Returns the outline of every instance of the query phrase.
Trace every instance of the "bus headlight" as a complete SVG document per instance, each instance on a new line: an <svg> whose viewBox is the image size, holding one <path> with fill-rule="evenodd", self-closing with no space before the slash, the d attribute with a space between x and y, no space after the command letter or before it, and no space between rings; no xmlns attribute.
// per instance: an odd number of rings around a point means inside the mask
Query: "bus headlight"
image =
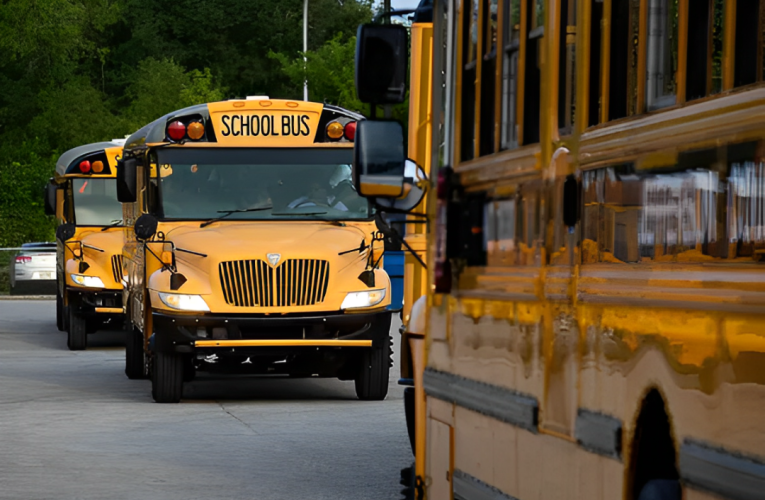
<svg viewBox="0 0 765 500"><path fill-rule="evenodd" d="M376 290L371 290L359 292L351 292L347 294L341 306L341 309L362 308L370 307L382 302L386 294L386 289L378 289Z"/></svg>
<svg viewBox="0 0 765 500"><path fill-rule="evenodd" d="M105 286L103 282L99 277L95 276L89 276L78 274L70 274L72 281L78 285L86 287L100 288L104 288Z"/></svg>
<svg viewBox="0 0 765 500"><path fill-rule="evenodd" d="M159 297L164 304L170 308L185 311L190 311L209 312L210 310L203 298L199 295L193 295L169 293L159 292Z"/></svg>

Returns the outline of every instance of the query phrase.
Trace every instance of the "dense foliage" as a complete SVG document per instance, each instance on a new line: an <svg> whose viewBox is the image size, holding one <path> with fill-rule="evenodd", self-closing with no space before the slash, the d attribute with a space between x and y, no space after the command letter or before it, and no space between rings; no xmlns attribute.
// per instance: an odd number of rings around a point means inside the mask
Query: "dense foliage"
<svg viewBox="0 0 765 500"><path fill-rule="evenodd" d="M7 0L0 3L0 247L53 238L54 221L42 214L42 194L45 182L53 173L57 156L77 145L124 136L168 111L192 104L255 94L284 98L301 98L305 74L302 64L302 0L219 0L166 2L161 0ZM361 111L353 90L353 52L355 28L372 17L372 0L309 0L309 48L307 72L311 99L334 103Z"/></svg>

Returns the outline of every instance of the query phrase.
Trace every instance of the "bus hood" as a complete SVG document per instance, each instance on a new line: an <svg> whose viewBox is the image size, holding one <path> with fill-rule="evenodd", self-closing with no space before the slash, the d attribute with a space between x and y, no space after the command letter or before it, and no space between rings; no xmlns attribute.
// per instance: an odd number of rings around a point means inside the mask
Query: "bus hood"
<svg viewBox="0 0 765 500"><path fill-rule="evenodd" d="M116 273L115 268L121 275L121 257L124 240L123 227L114 227L103 231L99 228L78 228L73 238L68 241L73 242L82 242L83 260L89 266L84 274L99 277L107 289L123 289L123 284ZM77 286L71 280L71 274L80 274L78 262L74 259L68 258L66 264L66 280L68 285ZM67 256L71 257L71 253L67 252Z"/></svg>

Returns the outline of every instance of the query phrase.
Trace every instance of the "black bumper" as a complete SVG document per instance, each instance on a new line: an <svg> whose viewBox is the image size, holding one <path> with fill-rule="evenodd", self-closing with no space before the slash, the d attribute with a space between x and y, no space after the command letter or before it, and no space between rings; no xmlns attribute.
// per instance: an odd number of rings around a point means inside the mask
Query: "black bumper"
<svg viewBox="0 0 765 500"><path fill-rule="evenodd" d="M154 352L173 352L190 353L195 351L195 341L206 340L333 340L363 340L372 341L372 346L382 345L387 333L373 327L374 322L382 315L391 315L385 310L373 313L355 314L295 315L273 316L231 315L188 315L153 312L153 322L154 332L150 346ZM254 348L236 347L236 351L246 351ZM305 349L298 346L289 346L289 350ZM274 346L282 350L286 347Z"/></svg>
<svg viewBox="0 0 765 500"><path fill-rule="evenodd" d="M122 300L123 295L121 290L90 290L72 287L67 287L68 305L70 308L74 308L76 312L85 316L99 317L104 319L108 317L123 317L123 312L100 312L109 309L123 309Z"/></svg>

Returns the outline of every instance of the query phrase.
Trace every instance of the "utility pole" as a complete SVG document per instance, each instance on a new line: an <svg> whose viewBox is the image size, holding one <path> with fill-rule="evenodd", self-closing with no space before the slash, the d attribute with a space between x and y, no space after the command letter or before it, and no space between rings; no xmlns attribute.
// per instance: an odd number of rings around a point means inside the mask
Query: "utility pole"
<svg viewBox="0 0 765 500"><path fill-rule="evenodd" d="M391 11L391 0L384 0L383 3L383 11L386 15ZM390 18L389 16L385 16L383 19L383 23L386 24L390 24Z"/></svg>
<svg viewBox="0 0 765 500"><path fill-rule="evenodd" d="M307 62L308 40L308 0L304 0L303 19L303 36L304 68L304 75L307 68ZM304 81L304 101L308 101L308 89L307 74ZM389 4L390 0L385 0Z"/></svg>

